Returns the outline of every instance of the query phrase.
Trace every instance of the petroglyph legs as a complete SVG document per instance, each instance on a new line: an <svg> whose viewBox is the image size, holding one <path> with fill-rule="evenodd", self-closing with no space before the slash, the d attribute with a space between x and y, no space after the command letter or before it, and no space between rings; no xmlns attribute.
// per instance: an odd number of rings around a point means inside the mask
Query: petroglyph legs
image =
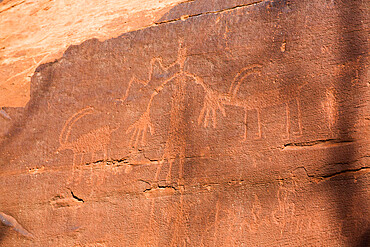
<svg viewBox="0 0 370 247"><path fill-rule="evenodd" d="M301 112L299 99L300 95L299 94L301 89L305 84L299 86L295 85L291 94L286 94L280 89L275 89L259 92L241 99L237 95L242 84L245 80L253 76L260 75L262 70L262 65L254 64L246 67L236 74L230 86L228 93L223 95L207 88L200 78L192 76L195 80L196 83L202 85L206 93L204 101L204 105L200 113L198 120L199 125L203 123L203 127L207 127L210 120L213 122L213 127L216 127L217 120L216 115L216 111L220 111L224 117L226 116L225 109L227 105L243 108L245 116L244 118L245 122L245 131L243 141L247 141L248 123L248 111L255 110L257 115L257 122L258 130L257 139L262 139L261 121L260 117L262 109L277 105L285 105L286 129L286 133L288 140L290 137L290 122L289 103L296 101L298 112L298 119L299 133L302 134L301 119Z"/></svg>
<svg viewBox="0 0 370 247"><path fill-rule="evenodd" d="M289 112L289 106L288 101L286 104L285 102L286 116L286 135L287 135L286 139L289 140L290 138L290 123L289 119L290 121Z"/></svg>
<svg viewBox="0 0 370 247"><path fill-rule="evenodd" d="M244 109L244 113L245 115L244 119L245 129L244 137L242 141L244 142L247 141L248 131L248 109ZM262 138L262 134L260 118L260 109L256 108L258 109L255 109L257 117L258 132L258 136L254 139L260 139Z"/></svg>
<svg viewBox="0 0 370 247"><path fill-rule="evenodd" d="M78 164L82 164L84 161L84 154L91 154L92 158L95 158L95 154L98 152L103 152L104 159L107 159L108 153L108 146L111 139L111 134L117 129L111 129L108 125L81 135L76 140L72 141L68 141L73 126L78 120L87 115L93 113L93 107L88 107L81 110L69 118L66 122L60 134L59 139L60 146L57 151L72 150L73 154L73 166L72 177L74 177L74 173L76 169ZM78 157L80 157L80 162L77 161Z"/></svg>
<svg viewBox="0 0 370 247"><path fill-rule="evenodd" d="M297 96L296 101L298 113L298 121L299 135L303 135L302 124L301 108L300 104L300 100Z"/></svg>
<svg viewBox="0 0 370 247"><path fill-rule="evenodd" d="M209 120L212 116L212 123L214 128L218 127L217 126L217 120L216 111L219 110L225 118L226 114L224 106L221 101L220 97L217 93L209 91L205 96L203 108L202 108L198 118L198 123L200 126L203 122L203 127L208 127Z"/></svg>

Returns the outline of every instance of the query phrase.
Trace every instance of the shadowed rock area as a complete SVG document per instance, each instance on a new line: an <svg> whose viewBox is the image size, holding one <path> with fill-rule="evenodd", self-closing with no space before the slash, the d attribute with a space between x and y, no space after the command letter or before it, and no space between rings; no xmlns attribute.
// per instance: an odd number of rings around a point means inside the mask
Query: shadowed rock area
<svg viewBox="0 0 370 247"><path fill-rule="evenodd" d="M27 238L4 227L0 228L0 241L3 246L368 246L370 225L369 168L369 61L368 22L369 4L364 1L327 1L323 0L297 1L230 1L200 0L177 4L153 26L104 41L91 39L77 46L70 46L61 58L38 67L31 81L30 100L25 108L3 108L0 112L0 193L0 210L16 219L34 238Z"/></svg>
<svg viewBox="0 0 370 247"><path fill-rule="evenodd" d="M51 62L60 57L69 46L79 44L88 39L95 38L103 40L118 36L123 33L155 25L155 22L173 6L186 0L111 0L107 1L89 0L72 1L30 0L5 0L0 3L0 90L0 107L24 107L30 99L30 80L36 69L40 64Z"/></svg>

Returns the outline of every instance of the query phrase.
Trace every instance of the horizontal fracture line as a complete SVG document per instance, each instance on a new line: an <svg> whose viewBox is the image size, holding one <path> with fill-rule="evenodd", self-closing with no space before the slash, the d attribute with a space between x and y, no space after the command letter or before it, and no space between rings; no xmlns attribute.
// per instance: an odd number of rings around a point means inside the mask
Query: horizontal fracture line
<svg viewBox="0 0 370 247"><path fill-rule="evenodd" d="M284 145L281 149L298 148L304 148L311 147L319 145L347 145L355 142L351 140L346 140L330 139L326 139L324 140L317 140L304 142L296 143L290 143L284 144Z"/></svg>
<svg viewBox="0 0 370 247"><path fill-rule="evenodd" d="M361 171L370 169L370 167L361 167L357 169L348 169L337 172L330 174L328 174L320 176L311 176L315 178L318 178L327 179L344 174L351 173L353 173Z"/></svg>
<svg viewBox="0 0 370 247"><path fill-rule="evenodd" d="M184 15L180 17L175 19L158 22L155 22L154 25L150 25L153 26L169 23L175 22L186 19L203 15L205 15L219 13L230 11L236 9L247 7L252 5L256 5L262 2L264 2L264 0L260 0L252 3L240 5L238 5L228 8L216 11L210 11L196 14L190 15Z"/></svg>

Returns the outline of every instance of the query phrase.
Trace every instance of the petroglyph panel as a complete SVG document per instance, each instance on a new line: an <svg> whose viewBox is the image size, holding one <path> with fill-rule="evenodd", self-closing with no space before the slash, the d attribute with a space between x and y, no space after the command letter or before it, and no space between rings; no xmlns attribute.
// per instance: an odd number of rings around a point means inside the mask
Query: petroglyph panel
<svg viewBox="0 0 370 247"><path fill-rule="evenodd" d="M363 241L369 226L368 107L368 46L362 32L368 27L345 16L364 14L365 4L359 0L353 3L322 1L227 1L224 6L219 1L201 0L180 5L164 16L163 23L101 42L95 39L70 47L60 59L38 67L31 83L31 100L25 109L1 108L0 113L1 140L0 151L1 169L0 192L15 199L0 198L0 205L22 221L22 225L36 237L26 244L36 246L277 246L283 245L302 246L354 246ZM19 244L23 239L15 233L0 239L3 243ZM168 16L177 16L183 14L171 21Z"/></svg>

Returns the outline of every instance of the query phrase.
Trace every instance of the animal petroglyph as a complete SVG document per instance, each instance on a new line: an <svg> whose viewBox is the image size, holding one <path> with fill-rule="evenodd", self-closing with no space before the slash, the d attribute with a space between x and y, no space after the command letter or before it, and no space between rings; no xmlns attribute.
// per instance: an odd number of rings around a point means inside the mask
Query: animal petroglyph
<svg viewBox="0 0 370 247"><path fill-rule="evenodd" d="M217 119L216 112L220 111L225 118L226 116L225 105L234 105L236 104L231 102L231 99L234 99L236 94L238 91L243 80L252 74L259 73L261 69L262 65L256 64L258 65L251 65L244 68L235 76L230 86L228 94L224 95L218 92L208 89L205 85L201 78L193 76L195 82L203 87L206 93L204 100L204 104L199 116L198 121L199 126L203 123L203 127L207 127L211 117L212 119L212 124L215 129L217 126Z"/></svg>
<svg viewBox="0 0 370 247"><path fill-rule="evenodd" d="M247 140L247 120L248 111L253 110L257 112L258 138L262 137L260 114L261 110L265 108L277 105L285 105L286 117L286 128L287 138L290 138L290 127L289 104L290 102L295 101L298 109L298 121L299 133L302 134L301 117L300 102L299 100L301 88L306 84L300 85L295 85L291 87L288 94L285 93L280 89L267 90L262 92L251 95L241 99L236 96L242 83L252 75L255 74L260 75L262 70L262 65L258 64L254 64L246 67L236 74L231 84L227 94L223 94L208 90L206 93L203 109L201 111L198 121L199 125L203 121L205 128L208 124L209 118L211 117L209 113L212 112L213 127L216 127L216 111L219 110L223 116L226 116L224 108L227 105L240 107L244 109L245 115L245 129L244 140ZM197 78L198 82L201 79Z"/></svg>
<svg viewBox="0 0 370 247"><path fill-rule="evenodd" d="M66 122L60 134L59 139L60 146L57 151L72 150L73 154L73 172L75 171L77 164L81 164L82 164L84 160L83 158L85 154L91 154L93 160L96 153L100 151L104 153L104 159L107 159L108 151L108 146L111 139L111 134L117 129L112 129L108 126L105 126L82 135L75 140L70 142L68 141L73 126L78 120L87 115L91 114L95 111L92 107L88 107L81 110L75 114L70 117ZM78 163L76 159L80 155L80 162Z"/></svg>

